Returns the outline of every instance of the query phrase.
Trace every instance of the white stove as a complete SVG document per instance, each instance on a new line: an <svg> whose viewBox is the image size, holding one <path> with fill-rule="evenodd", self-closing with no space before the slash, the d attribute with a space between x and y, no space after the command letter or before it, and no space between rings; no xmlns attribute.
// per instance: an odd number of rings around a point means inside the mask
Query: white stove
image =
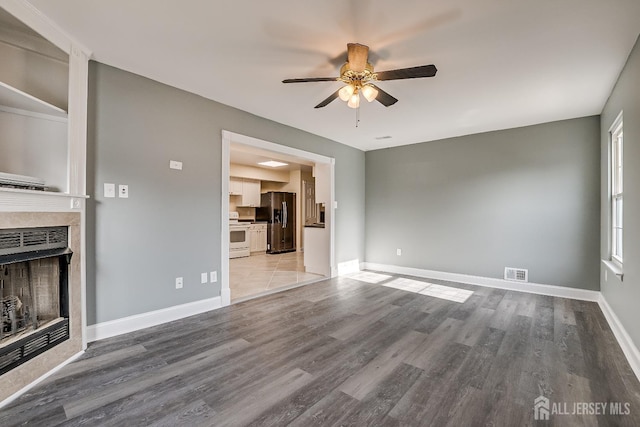
<svg viewBox="0 0 640 427"><path fill-rule="evenodd" d="M229 212L229 229L230 235L229 254L229 258L233 258L246 257L250 256L249 223L239 222L239 214L235 211Z"/></svg>

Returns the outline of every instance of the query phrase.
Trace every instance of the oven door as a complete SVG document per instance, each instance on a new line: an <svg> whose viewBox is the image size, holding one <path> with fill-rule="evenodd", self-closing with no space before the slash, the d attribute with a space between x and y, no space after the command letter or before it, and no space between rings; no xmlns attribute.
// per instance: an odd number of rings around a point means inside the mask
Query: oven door
<svg viewBox="0 0 640 427"><path fill-rule="evenodd" d="M229 254L230 258L245 257L250 255L249 227L244 225L242 226L233 226L233 225L229 227L230 235Z"/></svg>

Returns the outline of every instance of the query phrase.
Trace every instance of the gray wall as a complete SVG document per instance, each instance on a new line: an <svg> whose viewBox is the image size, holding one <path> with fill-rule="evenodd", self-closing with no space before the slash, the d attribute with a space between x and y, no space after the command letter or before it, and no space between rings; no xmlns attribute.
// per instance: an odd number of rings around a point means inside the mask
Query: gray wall
<svg viewBox="0 0 640 427"><path fill-rule="evenodd" d="M366 152L366 260L371 262L502 279L505 266L529 269L529 282L598 290L600 205L599 117L584 118ZM396 256L396 248L402 248L402 256Z"/></svg>
<svg viewBox="0 0 640 427"><path fill-rule="evenodd" d="M365 157L362 151L298 130L244 112L112 67L93 62L90 66L88 177L88 188L91 195L88 206L88 281L87 297L88 325L220 295L220 284L200 285L200 273L215 270L220 272L220 238L221 220L228 220L220 217L221 135L222 129L336 158L336 197L339 207L336 214L336 262L364 258L364 189ZM129 185L129 199L104 199L102 188L104 182ZM184 162L184 171L178 172L168 168L169 159ZM176 291L174 279L179 276L184 276L184 288Z"/></svg>
<svg viewBox="0 0 640 427"><path fill-rule="evenodd" d="M610 218L608 179L609 173L609 136L608 131L618 114L623 111L624 146L623 150L624 214L623 232L624 282L619 281L610 271L606 281L604 273L607 267L601 266L600 284L603 295L633 340L636 346L640 348L640 311L637 306L640 301L640 40L636 44L601 115L602 184L601 211L601 258L609 259L609 216Z"/></svg>

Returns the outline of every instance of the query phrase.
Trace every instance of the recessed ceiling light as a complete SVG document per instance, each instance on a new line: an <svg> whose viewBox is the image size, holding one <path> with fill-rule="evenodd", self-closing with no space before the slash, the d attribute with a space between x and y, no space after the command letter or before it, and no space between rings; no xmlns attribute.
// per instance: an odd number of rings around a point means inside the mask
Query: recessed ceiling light
<svg viewBox="0 0 640 427"><path fill-rule="evenodd" d="M276 167L286 166L289 164L285 163L276 161L263 161L265 162L260 162L257 164L261 165L275 168Z"/></svg>

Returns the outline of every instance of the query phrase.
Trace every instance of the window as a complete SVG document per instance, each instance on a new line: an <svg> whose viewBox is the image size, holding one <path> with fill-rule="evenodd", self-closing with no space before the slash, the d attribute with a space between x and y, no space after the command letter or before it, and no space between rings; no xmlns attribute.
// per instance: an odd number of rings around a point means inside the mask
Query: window
<svg viewBox="0 0 640 427"><path fill-rule="evenodd" d="M616 120L610 130L611 144L611 175L610 179L611 205L611 237L610 241L611 247L611 260L621 265L623 261L623 122L621 113Z"/></svg>

